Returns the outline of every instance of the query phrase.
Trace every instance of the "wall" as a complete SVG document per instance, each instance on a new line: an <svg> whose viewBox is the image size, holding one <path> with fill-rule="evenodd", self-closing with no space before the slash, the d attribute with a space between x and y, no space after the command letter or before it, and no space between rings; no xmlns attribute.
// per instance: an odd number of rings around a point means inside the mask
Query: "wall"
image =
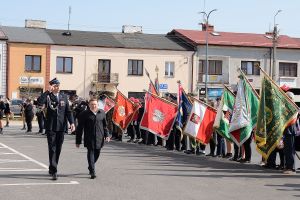
<svg viewBox="0 0 300 200"><path fill-rule="evenodd" d="M9 48L8 75L9 75L8 82L8 97L11 98L16 96L18 98L20 97L19 88L21 86L28 87L28 84L20 84L20 77L38 77L43 79L45 83L38 85L31 85L30 83L29 87L33 87L42 88L45 90L45 86L46 64L46 58L47 52L46 54L47 45L28 44L16 43L9 43L8 48ZM26 72L25 69L25 55L37 55L41 56L41 72Z"/></svg>
<svg viewBox="0 0 300 200"><path fill-rule="evenodd" d="M119 82L118 89L126 95L130 92L141 92L145 89L148 89L149 80L144 71L143 76L127 76L128 64L128 59L144 60L144 66L149 72L149 74L153 82L156 76L155 67L158 66L159 70L158 74L159 82L168 84L169 88L168 92L177 93L178 87L176 81L181 80L183 87L187 92L190 87L190 81L192 60L191 56L193 52L181 51L146 50L136 49L101 48L93 47L75 47L57 46L51 46L51 57L50 78L56 77L62 82L61 86L61 90L76 90L78 95L81 96L88 97L88 94L91 89L92 74L98 72L98 59L107 59L111 60L111 73L119 73ZM56 73L56 57L58 56L73 57L73 74L60 74ZM164 76L165 66L165 61L175 61L175 78L168 78ZM185 64L185 58L188 57L188 63Z"/></svg>

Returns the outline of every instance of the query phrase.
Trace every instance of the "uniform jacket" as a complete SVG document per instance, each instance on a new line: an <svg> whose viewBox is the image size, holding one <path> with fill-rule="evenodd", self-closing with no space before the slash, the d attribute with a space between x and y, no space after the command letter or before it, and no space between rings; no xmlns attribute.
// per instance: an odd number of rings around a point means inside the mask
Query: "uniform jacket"
<svg viewBox="0 0 300 200"><path fill-rule="evenodd" d="M108 137L108 133L106 117L105 113L103 110L99 110L96 114L96 115L89 109L87 109L79 114L78 123L78 125L76 131L76 144L81 144L82 142L82 136L84 131L84 146L91 149L101 149L103 146L104 142L104 138Z"/></svg>
<svg viewBox="0 0 300 200"><path fill-rule="evenodd" d="M49 92L50 91L45 91L37 100L39 105L45 105L46 112L45 119L45 127L46 131L55 131L60 132L65 131L67 121L67 119L70 124L74 124L74 120L70 107L69 102L66 95L59 92L59 96L58 100L57 98L54 94Z"/></svg>

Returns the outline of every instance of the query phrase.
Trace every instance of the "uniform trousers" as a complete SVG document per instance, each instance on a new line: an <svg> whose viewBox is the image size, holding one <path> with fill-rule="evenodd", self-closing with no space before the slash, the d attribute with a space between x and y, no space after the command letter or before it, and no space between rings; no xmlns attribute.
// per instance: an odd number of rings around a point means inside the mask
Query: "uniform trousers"
<svg viewBox="0 0 300 200"><path fill-rule="evenodd" d="M88 149L87 155L88 165L89 165L88 168L90 172L90 173L94 173L95 171L95 164L97 161L100 155L100 151L101 149L86 148Z"/></svg>
<svg viewBox="0 0 300 200"><path fill-rule="evenodd" d="M49 154L49 172L52 174L57 172L57 166L58 164L64 138L64 132L62 131L57 131L59 132L53 131L47 131L48 150Z"/></svg>

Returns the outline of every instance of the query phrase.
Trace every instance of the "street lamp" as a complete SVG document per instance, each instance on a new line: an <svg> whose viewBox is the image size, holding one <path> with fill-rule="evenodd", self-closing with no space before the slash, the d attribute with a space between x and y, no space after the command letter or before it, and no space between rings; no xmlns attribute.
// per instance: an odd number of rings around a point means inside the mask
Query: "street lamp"
<svg viewBox="0 0 300 200"><path fill-rule="evenodd" d="M207 87L208 75L208 31L209 21L209 17L212 12L217 11L217 9L215 9L211 10L208 14L205 12L200 12L200 14L203 14L205 18L206 24L205 28L206 34L206 54L205 75L205 91L206 103L208 100L208 91Z"/></svg>
<svg viewBox="0 0 300 200"><path fill-rule="evenodd" d="M274 23L273 36L272 40L273 44L273 63L272 78L274 81L278 81L278 77L277 74L278 76L277 70L278 72L276 65L276 52L278 35L278 31L276 21L276 16L283 10L278 10L274 16Z"/></svg>
<svg viewBox="0 0 300 200"><path fill-rule="evenodd" d="M156 65L155 69L156 75L155 86L158 93L159 93L159 89L158 76L159 69L157 65Z"/></svg>

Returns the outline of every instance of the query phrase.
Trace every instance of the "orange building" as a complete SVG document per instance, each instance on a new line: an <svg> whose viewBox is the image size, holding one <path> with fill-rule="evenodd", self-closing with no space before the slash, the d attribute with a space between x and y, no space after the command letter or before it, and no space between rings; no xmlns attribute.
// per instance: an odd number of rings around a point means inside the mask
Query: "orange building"
<svg viewBox="0 0 300 200"><path fill-rule="evenodd" d="M8 38L7 51L8 52L7 59L7 97L12 99L19 98L33 98L39 96L42 91L45 91L45 87L47 87L49 81L50 65L50 45L52 41L45 32L45 30L40 28L29 28L7 27L1 27L2 30Z"/></svg>

